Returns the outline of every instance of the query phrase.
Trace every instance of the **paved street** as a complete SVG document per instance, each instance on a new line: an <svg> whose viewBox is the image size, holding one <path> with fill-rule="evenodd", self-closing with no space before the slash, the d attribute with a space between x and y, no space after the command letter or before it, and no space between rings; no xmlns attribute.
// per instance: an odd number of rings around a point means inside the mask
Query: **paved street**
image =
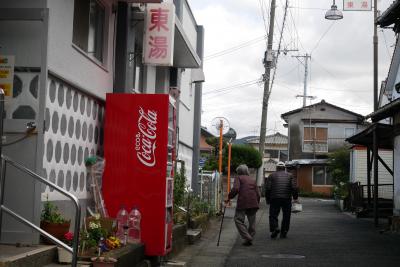
<svg viewBox="0 0 400 267"><path fill-rule="evenodd" d="M358 266L400 266L400 234L385 233L381 234L373 225L372 221L364 219L356 219L348 214L339 212L332 201L313 199L302 199L304 212L293 215L291 229L287 239L271 240L268 232L267 211L264 204L258 215L257 232L253 247L242 247L242 240L237 235L232 219L228 218L224 224L220 247L216 247L219 225L215 222L208 233L203 237L202 241L194 246L189 247L176 258L187 262L187 266ZM232 210L228 216L232 215Z"/></svg>

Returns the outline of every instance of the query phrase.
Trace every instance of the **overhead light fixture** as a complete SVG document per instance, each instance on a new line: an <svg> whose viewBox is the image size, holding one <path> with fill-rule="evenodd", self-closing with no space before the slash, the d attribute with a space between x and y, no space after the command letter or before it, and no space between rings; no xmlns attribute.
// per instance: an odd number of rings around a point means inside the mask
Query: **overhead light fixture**
<svg viewBox="0 0 400 267"><path fill-rule="evenodd" d="M343 15L341 11L337 9L337 7L335 3L335 0L333 0L333 3L330 10L327 11L325 15L325 19L332 20L336 20L343 19Z"/></svg>

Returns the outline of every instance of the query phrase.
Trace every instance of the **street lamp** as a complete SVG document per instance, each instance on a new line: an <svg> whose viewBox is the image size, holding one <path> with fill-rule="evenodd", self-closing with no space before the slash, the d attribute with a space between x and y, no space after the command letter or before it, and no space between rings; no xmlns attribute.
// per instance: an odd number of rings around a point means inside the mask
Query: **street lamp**
<svg viewBox="0 0 400 267"><path fill-rule="evenodd" d="M325 19L332 20L336 20L343 19L343 15L341 11L337 9L337 7L335 3L335 0L333 0L333 3L330 10L327 11L325 15Z"/></svg>

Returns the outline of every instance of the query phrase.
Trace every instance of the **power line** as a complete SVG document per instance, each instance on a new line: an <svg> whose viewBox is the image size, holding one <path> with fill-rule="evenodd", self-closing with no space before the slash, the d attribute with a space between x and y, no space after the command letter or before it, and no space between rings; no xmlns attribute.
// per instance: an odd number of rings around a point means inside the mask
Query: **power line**
<svg viewBox="0 0 400 267"><path fill-rule="evenodd" d="M245 42L227 49L214 53L204 57L204 60L208 60L225 55L231 53L248 46L253 45L257 43L266 39L266 36L264 35L251 40Z"/></svg>
<svg viewBox="0 0 400 267"><path fill-rule="evenodd" d="M328 27L326 31L325 31L317 42L313 49L311 50L310 54L312 54L314 50L318 47L321 41L329 31L332 27L334 25L335 21L332 21L331 25Z"/></svg>
<svg viewBox="0 0 400 267"><path fill-rule="evenodd" d="M298 64L287 72L283 74L280 74L279 77L280 78L290 74L291 73L299 67L299 63L296 63Z"/></svg>
<svg viewBox="0 0 400 267"><path fill-rule="evenodd" d="M268 35L268 32L267 27L268 29L267 21L265 15L266 12L265 11L263 3L265 4L266 3L262 0L259 0L260 7L261 11L261 15L263 20L264 28L266 35Z"/></svg>
<svg viewBox="0 0 400 267"><path fill-rule="evenodd" d="M260 79L255 79L253 80L252 80L236 84L231 85L229 86L216 89L209 91L203 93L203 96L206 95L219 93L229 91L234 89L248 86L256 84L260 82Z"/></svg>
<svg viewBox="0 0 400 267"><path fill-rule="evenodd" d="M385 33L383 29L381 29L381 33L382 31L384 41L386 48L387 53L389 58L390 58L390 54L389 49L386 38Z"/></svg>
<svg viewBox="0 0 400 267"><path fill-rule="evenodd" d="M303 45L299 37L299 34L296 26L295 21L293 17L293 15L291 9L289 9L290 16L292 20L295 31L297 38L298 41L303 50L306 51L306 50Z"/></svg>
<svg viewBox="0 0 400 267"><path fill-rule="evenodd" d="M322 10L326 11L327 9L320 8L306 7L293 6L289 6L289 8L298 9L313 10Z"/></svg>
<svg viewBox="0 0 400 267"><path fill-rule="evenodd" d="M270 95L273 87L273 86L276 74L278 61L280 53L281 45L283 38L283 31L285 27L286 18L287 14L288 4L288 0L286 0L285 7L284 15L282 24L282 28L280 30L280 36L277 53L276 59L275 66L271 82L269 92Z"/></svg>

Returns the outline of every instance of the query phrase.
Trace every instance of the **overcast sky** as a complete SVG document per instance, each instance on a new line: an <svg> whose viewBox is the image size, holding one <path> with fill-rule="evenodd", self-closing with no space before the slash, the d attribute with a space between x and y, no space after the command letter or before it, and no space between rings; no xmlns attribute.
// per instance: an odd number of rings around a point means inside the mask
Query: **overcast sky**
<svg viewBox="0 0 400 267"><path fill-rule="evenodd" d="M332 1L298 0L290 0L281 48L298 51L279 55L275 79L269 104L267 124L267 134L278 132L288 134L279 115L302 106L302 99L295 96L303 94L304 74L304 65L292 56L311 54L308 81L308 95L315 96L315 100L308 100L307 104L319 102L323 99L330 103L363 115L369 114L373 108L373 52L372 47L373 25L373 11L343 11L344 19L333 22L324 19L325 11L330 8ZM202 125L210 128L212 118L222 116L228 119L231 127L237 131L238 137L250 135L259 135L260 131L263 85L256 82L264 72L262 60L266 46L266 33L261 5L263 6L265 20L268 25L270 8L270 0L188 0L198 24L203 25L205 29L205 55L204 68L206 79L203 88ZM379 51L379 81L386 78L393 50L394 34L390 29L383 30L378 27ZM277 0L277 4L274 37L274 49L277 49L282 25L285 0ZM378 9L383 11L391 4L393 0L378 0ZM342 0L335 2L342 11ZM241 84L246 86L235 86Z"/></svg>

